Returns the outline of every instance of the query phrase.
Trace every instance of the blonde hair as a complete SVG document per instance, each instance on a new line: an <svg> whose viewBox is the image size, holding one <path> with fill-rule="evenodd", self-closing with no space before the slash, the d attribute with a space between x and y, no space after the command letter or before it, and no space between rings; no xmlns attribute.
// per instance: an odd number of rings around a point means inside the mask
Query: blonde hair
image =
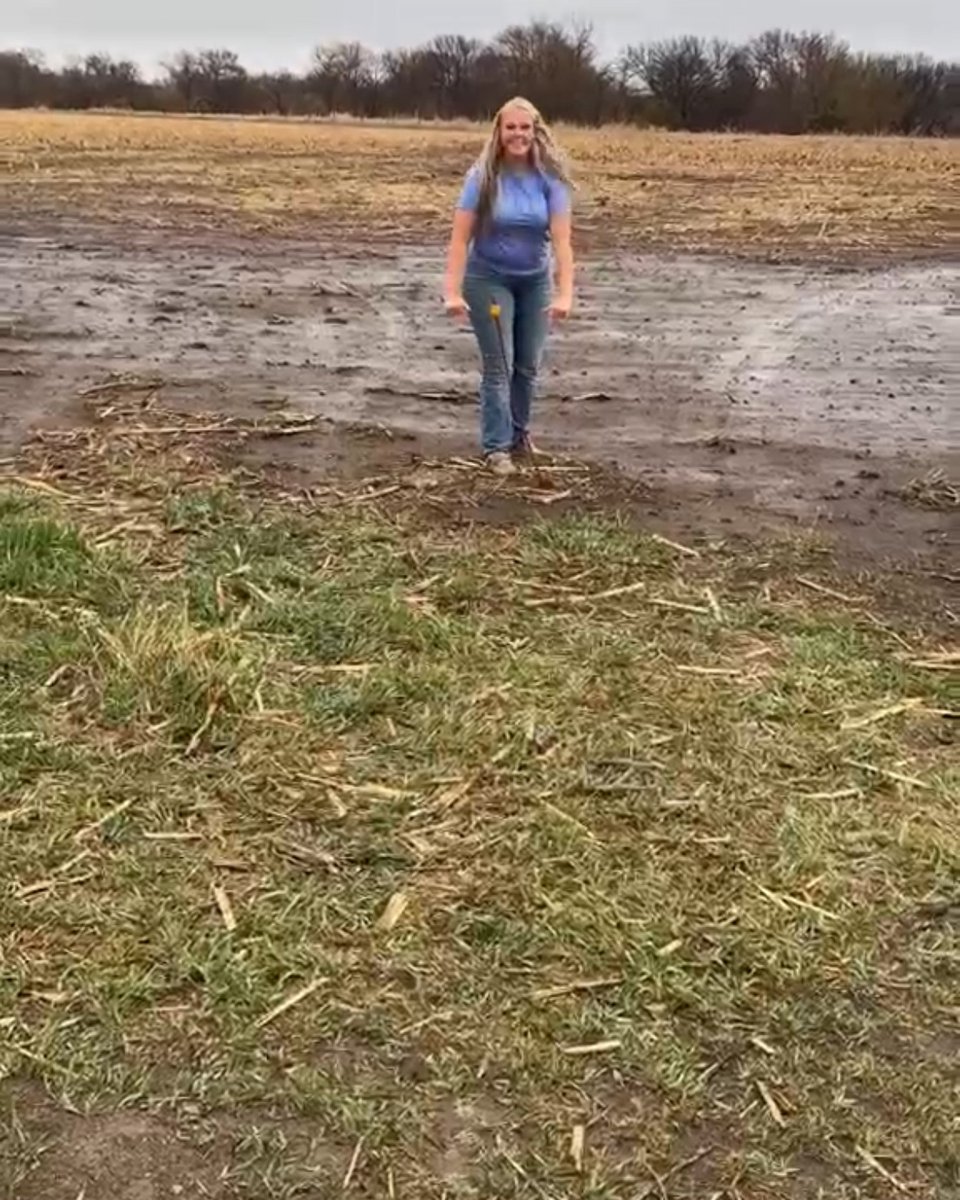
<svg viewBox="0 0 960 1200"><path fill-rule="evenodd" d="M533 141L530 158L531 164L534 168L552 175L572 187L571 173L565 156L558 146L550 129L537 108L527 99L517 96L504 103L496 113L491 131L476 165L480 175L480 187L476 218L481 225L487 221L492 211L504 155L501 130L503 115L511 109L518 109L528 114L533 121Z"/></svg>

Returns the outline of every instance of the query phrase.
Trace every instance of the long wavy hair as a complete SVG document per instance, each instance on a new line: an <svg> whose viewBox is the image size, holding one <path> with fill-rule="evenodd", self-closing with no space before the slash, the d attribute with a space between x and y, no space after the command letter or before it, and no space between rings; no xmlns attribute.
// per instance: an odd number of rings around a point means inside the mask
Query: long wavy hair
<svg viewBox="0 0 960 1200"><path fill-rule="evenodd" d="M482 225L488 221L493 210L499 178L503 165L502 123L504 114L511 109L518 109L528 114L533 121L533 142L530 153L530 166L549 174L572 186L572 177L566 157L557 144L552 132L539 111L529 100L519 96L506 101L496 113L491 131L476 164L480 174L480 189L477 210L478 222Z"/></svg>

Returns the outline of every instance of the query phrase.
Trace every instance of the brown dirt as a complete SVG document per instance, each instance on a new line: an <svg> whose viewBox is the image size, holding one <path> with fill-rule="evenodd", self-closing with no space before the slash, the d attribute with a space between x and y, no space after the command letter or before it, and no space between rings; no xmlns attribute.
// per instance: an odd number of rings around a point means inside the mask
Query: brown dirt
<svg viewBox="0 0 960 1200"><path fill-rule="evenodd" d="M267 1111L246 1111L242 1118L224 1112L204 1117L183 1112L178 1118L137 1110L84 1114L66 1111L32 1085L13 1085L0 1098L15 1119L23 1143L32 1149L27 1179L10 1193L11 1180L4 1178L4 1157L0 1152L0 1196L17 1200L196 1200L248 1196L234 1170L260 1157L268 1165L271 1134L282 1150L290 1186L311 1187L311 1195L337 1195L349 1161L350 1150L328 1145L318 1134L318 1124L301 1118L282 1117Z"/></svg>
<svg viewBox="0 0 960 1200"><path fill-rule="evenodd" d="M860 270L606 251L583 262L579 313L551 344L535 431L544 447L585 460L606 472L612 488L650 528L678 536L817 530L835 541L850 564L951 578L957 570L957 513L912 505L899 494L910 481L937 469L953 480L960 474L960 373L955 346L960 302L957 271L943 262ZM309 485L332 475L369 476L409 465L414 459L476 454L476 354L470 333L446 323L438 302L443 246L336 244L216 234L120 236L114 226L53 227L42 238L20 226L0 230L0 457L13 454L36 428L68 426L86 419L81 393L120 372L169 409L260 416L277 409L321 417L319 428L292 438L246 442L245 462ZM169 1117L124 1112L81 1119L33 1093L17 1093L32 1143L46 1146L24 1187L0 1194L22 1200L129 1200L232 1195L222 1179L240 1134L227 1121L208 1143ZM452 1121L435 1148L439 1173L458 1174L461 1149L475 1134ZM339 1194L344 1154L323 1150L318 1195ZM508 491L472 514L475 520L512 520L521 511Z"/></svg>
<svg viewBox="0 0 960 1200"><path fill-rule="evenodd" d="M7 152L0 187L0 210L33 221L70 215L177 233L188 222L195 227L315 238L318 230L354 241L418 245L445 235L464 169L481 148L487 127L467 124L358 122L26 111L0 113L0 141ZM609 126L602 129L560 128L559 135L573 162L577 184L576 221L578 246L721 252L786 261L862 264L896 257L930 261L955 246L955 198L960 169L956 138L705 134Z"/></svg>
<svg viewBox="0 0 960 1200"><path fill-rule="evenodd" d="M948 572L955 562L956 513L911 504L899 494L909 482L937 469L956 479L960 463L957 408L960 368L949 351L960 310L957 271L948 265L902 265L863 271L608 252L583 262L579 313L551 342L535 430L544 447L597 464L641 489L635 511L655 529L718 534L813 529L833 539L857 562ZM78 226L43 238L9 228L0 242L0 453L10 453L34 427L74 423L83 411L78 394L116 372L151 382L163 407L261 416L277 408L321 417L320 432L246 447L251 464L298 472L305 485L332 472L366 476L424 457L476 454L476 355L470 331L447 324L438 303L443 246L382 248L208 235L162 237L152 232L119 240L107 227Z"/></svg>
<svg viewBox="0 0 960 1200"><path fill-rule="evenodd" d="M65 1110L33 1084L16 1084L0 1090L0 1102L14 1120L21 1144L30 1148L15 1172L6 1177L3 1143L0 1138L0 1197L9 1200L238 1200L257 1195L255 1180L260 1179L267 1195L326 1197L341 1196L353 1148L332 1144L321 1135L322 1123L256 1109L233 1113L163 1115L135 1109L85 1114ZM470 1180L476 1164L498 1136L511 1130L508 1111L489 1098L441 1105L420 1153L434 1178L442 1181L451 1195L496 1200L491 1194L478 1192ZM671 1195L691 1198L719 1194L725 1183L739 1180L739 1196L771 1200L770 1191L753 1187L741 1162L742 1146L730 1121L694 1122L671 1138L662 1169L661 1186L669 1181ZM591 1133L591 1148L605 1160L635 1165L638 1146L632 1132L643 1118L643 1105L626 1103L627 1085L619 1084L616 1106L625 1110L614 1135L608 1128L612 1113L606 1106ZM794 1153L779 1199L812 1200L842 1183L839 1173L812 1153ZM355 1195L385 1195L379 1184L360 1177L354 1181ZM649 1186L633 1194L652 1198L661 1193L651 1169Z"/></svg>
<svg viewBox="0 0 960 1200"><path fill-rule="evenodd" d="M159 1200L177 1196L188 1198L215 1194L217 1166L196 1149L184 1144L172 1122L134 1112L86 1118L58 1112L51 1106L44 1116L31 1122L31 1133L44 1139L36 1169L29 1174L29 1191L17 1193L33 1200L74 1200L81 1195L86 1200Z"/></svg>

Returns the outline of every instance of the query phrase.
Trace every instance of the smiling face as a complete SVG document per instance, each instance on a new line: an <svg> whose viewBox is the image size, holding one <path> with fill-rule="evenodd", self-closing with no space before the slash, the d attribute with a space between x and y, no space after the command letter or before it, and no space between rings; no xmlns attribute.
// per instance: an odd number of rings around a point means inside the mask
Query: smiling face
<svg viewBox="0 0 960 1200"><path fill-rule="evenodd" d="M532 113L521 107L508 107L500 114L500 137L504 161L516 163L529 161L534 143L535 119Z"/></svg>

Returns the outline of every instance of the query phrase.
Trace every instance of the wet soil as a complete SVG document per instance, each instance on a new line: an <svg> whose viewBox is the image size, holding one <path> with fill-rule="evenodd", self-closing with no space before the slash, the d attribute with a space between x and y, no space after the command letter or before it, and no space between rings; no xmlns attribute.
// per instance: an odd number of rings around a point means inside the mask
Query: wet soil
<svg viewBox="0 0 960 1200"><path fill-rule="evenodd" d="M862 270L607 251L582 262L577 314L550 339L534 430L543 448L593 463L643 485L645 515L655 527L711 532L811 528L832 536L848 554L888 564L947 567L956 560L957 512L917 507L899 495L905 484L936 469L955 479L960 461L960 273L952 263L898 265ZM258 416L275 409L321 417L320 433L247 449L253 459L312 478L338 473L364 475L423 456L477 454L477 360L472 334L447 320L438 302L444 248L241 239L212 234L171 238L76 225L36 237L19 228L0 229L0 455L9 454L36 428L81 420L80 394L113 372L152 382L165 407Z"/></svg>
<svg viewBox="0 0 960 1200"><path fill-rule="evenodd" d="M947 578L957 570L958 513L909 504L900 493L907 483L937 470L954 480L960 473L960 274L952 263L930 262L857 269L598 251L582 262L578 312L551 340L534 424L543 448L587 461L622 482L634 511L655 530L697 535L816 529L835 541L847 562ZM10 225L0 231L0 458L12 456L36 428L67 427L88 420L83 394L118 373L171 409L262 416L276 411L322 418L311 432L279 440L247 440L246 460L308 485L336 474L362 478L420 459L477 453L476 352L470 331L445 319L438 300L444 247L136 234L78 225L36 232ZM26 1098L50 1151L31 1172L30 1198L84 1195L88 1200L219 1194L229 1147L200 1152L170 1121L131 1114L85 1122ZM506 497L483 517L510 520L513 511Z"/></svg>

